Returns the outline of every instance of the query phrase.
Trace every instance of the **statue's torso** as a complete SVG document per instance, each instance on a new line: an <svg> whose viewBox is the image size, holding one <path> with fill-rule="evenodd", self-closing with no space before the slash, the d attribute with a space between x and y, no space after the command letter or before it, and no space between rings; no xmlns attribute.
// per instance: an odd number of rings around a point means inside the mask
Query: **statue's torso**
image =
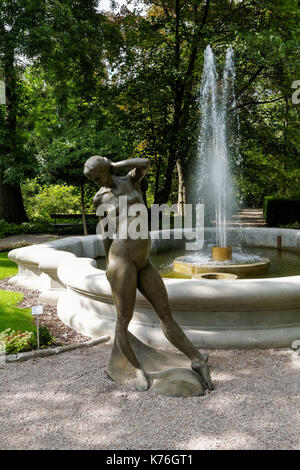
<svg viewBox="0 0 300 470"><path fill-rule="evenodd" d="M124 229L130 232L130 223L134 222L138 217L141 222L140 212L138 211L133 215L128 215L128 212L131 206L134 213L135 211L133 207L136 204L143 208L145 216L144 217L144 224L143 233L147 232L147 236L148 238L147 211L138 183L133 180L129 172L125 177L113 177L115 183L114 187L103 187L99 190L94 199L97 201L97 214L100 218L100 221L107 224L108 219L111 223L111 227L115 227L115 233L120 234L121 226L124 234ZM107 226L102 226L102 231L107 230ZM130 238L130 233L128 234L128 238ZM109 238L112 238L110 234Z"/></svg>
<svg viewBox="0 0 300 470"><path fill-rule="evenodd" d="M101 204L108 204L112 206L115 211L117 216L119 215L120 197L125 195L127 199L127 208L135 204L144 204L143 198L138 184L134 182L129 174L124 177L113 177L116 185L114 188L104 187L99 190L97 194L101 195Z"/></svg>

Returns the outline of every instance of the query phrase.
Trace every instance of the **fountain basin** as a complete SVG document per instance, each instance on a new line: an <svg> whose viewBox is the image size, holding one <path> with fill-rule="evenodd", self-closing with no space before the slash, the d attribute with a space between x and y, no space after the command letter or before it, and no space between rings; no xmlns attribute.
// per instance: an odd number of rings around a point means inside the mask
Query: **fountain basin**
<svg viewBox="0 0 300 470"><path fill-rule="evenodd" d="M222 265L218 264L217 266L214 264L200 264L187 260L186 257L179 257L174 260L174 271L190 275L213 272L217 271L221 273L231 273L236 275L239 277L248 277L252 275L263 274L267 271L270 263L270 260L267 258L261 258L258 262L243 264L226 264Z"/></svg>
<svg viewBox="0 0 300 470"><path fill-rule="evenodd" d="M196 346L206 348L264 348L289 346L292 342L300 338L300 275L278 278L225 280L193 279L164 279L174 317L179 322ZM59 318L80 333L95 338L105 334L113 335L116 317L110 287L104 271L96 268L95 257L104 256L101 235L81 237L72 237L14 250L9 253L9 257L19 265L19 273L10 282L40 290L42 302L57 302L57 309ZM283 248L300 248L300 231L288 229L246 228L242 230L234 228L227 229L231 245L235 246L237 239L242 241L244 246L261 246L276 247L278 234L282 236ZM160 346L169 344L163 335L159 321L148 301L138 291L133 319L128 329L141 340L151 345ZM163 231L151 233L153 254L183 247L186 239L177 239L180 229L171 232L171 239L165 239ZM215 238L215 230L210 228L205 230L205 238L209 240ZM186 229L185 235L191 231Z"/></svg>

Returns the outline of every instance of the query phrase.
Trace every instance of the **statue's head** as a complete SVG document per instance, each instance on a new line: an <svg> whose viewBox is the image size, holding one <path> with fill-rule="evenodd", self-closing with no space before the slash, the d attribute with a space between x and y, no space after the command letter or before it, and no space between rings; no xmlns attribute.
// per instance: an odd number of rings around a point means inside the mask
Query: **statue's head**
<svg viewBox="0 0 300 470"><path fill-rule="evenodd" d="M110 160L106 157L98 156L91 156L86 162L84 168L84 172L85 176L100 186L105 186L111 177L111 164Z"/></svg>

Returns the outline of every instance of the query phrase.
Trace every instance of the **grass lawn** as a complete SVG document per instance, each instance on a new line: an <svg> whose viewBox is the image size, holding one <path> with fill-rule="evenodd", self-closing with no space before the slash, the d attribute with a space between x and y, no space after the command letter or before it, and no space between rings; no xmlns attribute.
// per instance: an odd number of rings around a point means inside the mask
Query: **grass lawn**
<svg viewBox="0 0 300 470"><path fill-rule="evenodd" d="M19 308L16 306L23 298L23 294L14 292L6 291L0 291L0 331L10 328L13 330L36 331L36 327L33 321L33 317L31 315L30 309Z"/></svg>
<svg viewBox="0 0 300 470"><path fill-rule="evenodd" d="M23 294L9 291L4 291L0 290L0 332L7 328L10 328L14 330L18 330L37 331L29 309L18 308L17 305L23 298ZM8 259L7 253L0 253L0 279L16 274L18 270L17 265Z"/></svg>
<svg viewBox="0 0 300 470"><path fill-rule="evenodd" d="M18 270L17 265L9 259L8 258L8 252L2 252L4 253L0 253L0 279L17 274Z"/></svg>

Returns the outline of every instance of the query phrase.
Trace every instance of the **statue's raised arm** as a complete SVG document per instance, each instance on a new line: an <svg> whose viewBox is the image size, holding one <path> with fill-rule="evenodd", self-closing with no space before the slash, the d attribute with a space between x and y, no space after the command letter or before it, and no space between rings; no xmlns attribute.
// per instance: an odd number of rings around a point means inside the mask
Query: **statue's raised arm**
<svg viewBox="0 0 300 470"><path fill-rule="evenodd" d="M112 169L114 173L118 173L116 172L125 168L130 170L130 174L135 181L140 182L145 175L146 175L149 170L150 166L150 163L148 159L142 158L132 158L130 159L121 161L116 163L112 163Z"/></svg>

